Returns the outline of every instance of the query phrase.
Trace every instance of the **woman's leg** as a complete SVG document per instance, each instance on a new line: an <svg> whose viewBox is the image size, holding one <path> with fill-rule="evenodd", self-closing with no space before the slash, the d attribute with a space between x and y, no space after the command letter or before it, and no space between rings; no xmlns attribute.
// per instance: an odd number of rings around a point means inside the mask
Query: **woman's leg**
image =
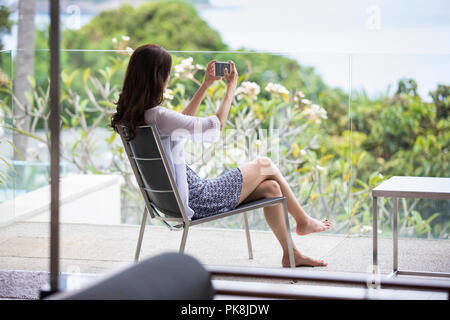
<svg viewBox="0 0 450 320"><path fill-rule="evenodd" d="M266 221L278 240L282 248L283 253L282 262L282 267L289 267L290 265L289 261L288 246L286 235L286 229L283 211L281 204L264 208L264 214ZM282 196L281 188L277 181L268 179L270 180L265 180L259 184L247 198L248 201L269 197L277 197ZM326 266L327 264L322 260L315 260L301 254L293 243L294 258L296 266L306 265L307 266Z"/></svg>
<svg viewBox="0 0 450 320"><path fill-rule="evenodd" d="M240 167L243 178L243 184L240 199L238 204L248 201L247 199L254 190L265 180L275 180L280 187L282 195L286 197L288 210L291 215L293 216L297 224L296 232L300 235L305 235L311 233L324 231L330 228L331 226L330 222L326 219L322 221L319 221L308 216L301 207L290 187L278 168L273 163L270 158L262 157L245 164Z"/></svg>

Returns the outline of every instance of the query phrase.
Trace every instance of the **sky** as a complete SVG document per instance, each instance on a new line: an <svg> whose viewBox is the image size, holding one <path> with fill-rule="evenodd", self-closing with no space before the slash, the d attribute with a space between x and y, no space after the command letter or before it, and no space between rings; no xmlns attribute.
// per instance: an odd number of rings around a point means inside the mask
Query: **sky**
<svg viewBox="0 0 450 320"><path fill-rule="evenodd" d="M362 0L322 0L306 1L284 0L269 1L265 0L210 0L213 6L210 10L203 10L202 16L222 34L226 43L236 47L243 44L269 50L313 52L372 52L435 53L450 52L450 43L448 39L450 28L450 0L397 0L393 1L381 0L370 1Z"/></svg>
<svg viewBox="0 0 450 320"><path fill-rule="evenodd" d="M234 49L243 48L261 50L271 52L283 52L296 59L302 64L315 66L327 83L345 89L364 89L372 96L385 92L390 84L393 89L400 78L411 77L418 81L419 91L423 98L429 100L428 93L438 83L449 84L450 66L450 1L446 0L394 0L342 0L338 1L330 0L301 1L287 0L268 1L262 0L211 0L212 8L201 11L201 16L215 29L220 33L226 43Z"/></svg>

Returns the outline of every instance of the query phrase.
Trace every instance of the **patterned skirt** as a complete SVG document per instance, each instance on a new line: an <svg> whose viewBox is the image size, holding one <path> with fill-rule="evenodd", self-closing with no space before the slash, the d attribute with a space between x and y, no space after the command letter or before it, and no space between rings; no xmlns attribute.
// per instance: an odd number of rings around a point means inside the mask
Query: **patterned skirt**
<svg viewBox="0 0 450 320"><path fill-rule="evenodd" d="M189 188L189 206L194 212L192 219L193 220L221 213L235 209L240 197L242 186L242 175L239 168L234 168L215 178L202 179L188 166L186 166L187 181Z"/></svg>

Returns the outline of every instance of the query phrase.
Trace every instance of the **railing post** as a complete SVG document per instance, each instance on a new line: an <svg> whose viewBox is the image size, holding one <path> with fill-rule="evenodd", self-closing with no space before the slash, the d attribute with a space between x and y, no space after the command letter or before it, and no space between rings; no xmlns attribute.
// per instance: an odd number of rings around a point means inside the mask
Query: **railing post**
<svg viewBox="0 0 450 320"><path fill-rule="evenodd" d="M51 200L50 207L51 211L50 232L50 288L44 287L40 293L40 297L44 298L59 291L61 285L59 282L59 192L59 163L60 121L60 111L59 107L60 91L60 54L59 49L60 49L59 0L51 0L50 3L50 131L51 135L50 164L50 180Z"/></svg>
<svg viewBox="0 0 450 320"><path fill-rule="evenodd" d="M59 54L60 41L59 10L59 0L51 0L50 5L51 20L50 29L50 52L51 56L50 75L51 79L50 84L50 97L51 113L50 117L51 133L51 264L50 268L51 276L51 288L55 293L58 289L59 263L59 151L60 129L60 113L59 106L60 88L59 84L60 78L60 58Z"/></svg>

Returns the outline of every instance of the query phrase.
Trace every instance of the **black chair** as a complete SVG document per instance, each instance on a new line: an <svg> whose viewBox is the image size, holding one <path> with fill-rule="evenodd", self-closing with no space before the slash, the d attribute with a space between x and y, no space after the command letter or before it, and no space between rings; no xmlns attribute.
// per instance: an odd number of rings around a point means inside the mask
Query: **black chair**
<svg viewBox="0 0 450 320"><path fill-rule="evenodd" d="M48 299L53 300L210 300L214 298L215 291L212 285L211 274L194 258L187 255L176 253L164 253L132 265L104 276L82 288L54 294L49 296Z"/></svg>
<svg viewBox="0 0 450 320"><path fill-rule="evenodd" d="M290 266L295 268L293 249L288 216L287 206L285 197L266 198L242 204L233 210L204 218L189 221L185 211L162 145L160 137L154 125L137 126L136 135L133 140L127 141L128 134L125 126L119 125L117 128L126 152L145 202L145 206L135 256L135 261L139 260L140 251L148 213L151 218L161 220L170 230L183 230L182 240L178 252L183 253L185 248L189 227L236 214L243 213L249 255L249 259L253 258L251 241L246 212L260 208L282 204L287 231L286 235L289 250Z"/></svg>

